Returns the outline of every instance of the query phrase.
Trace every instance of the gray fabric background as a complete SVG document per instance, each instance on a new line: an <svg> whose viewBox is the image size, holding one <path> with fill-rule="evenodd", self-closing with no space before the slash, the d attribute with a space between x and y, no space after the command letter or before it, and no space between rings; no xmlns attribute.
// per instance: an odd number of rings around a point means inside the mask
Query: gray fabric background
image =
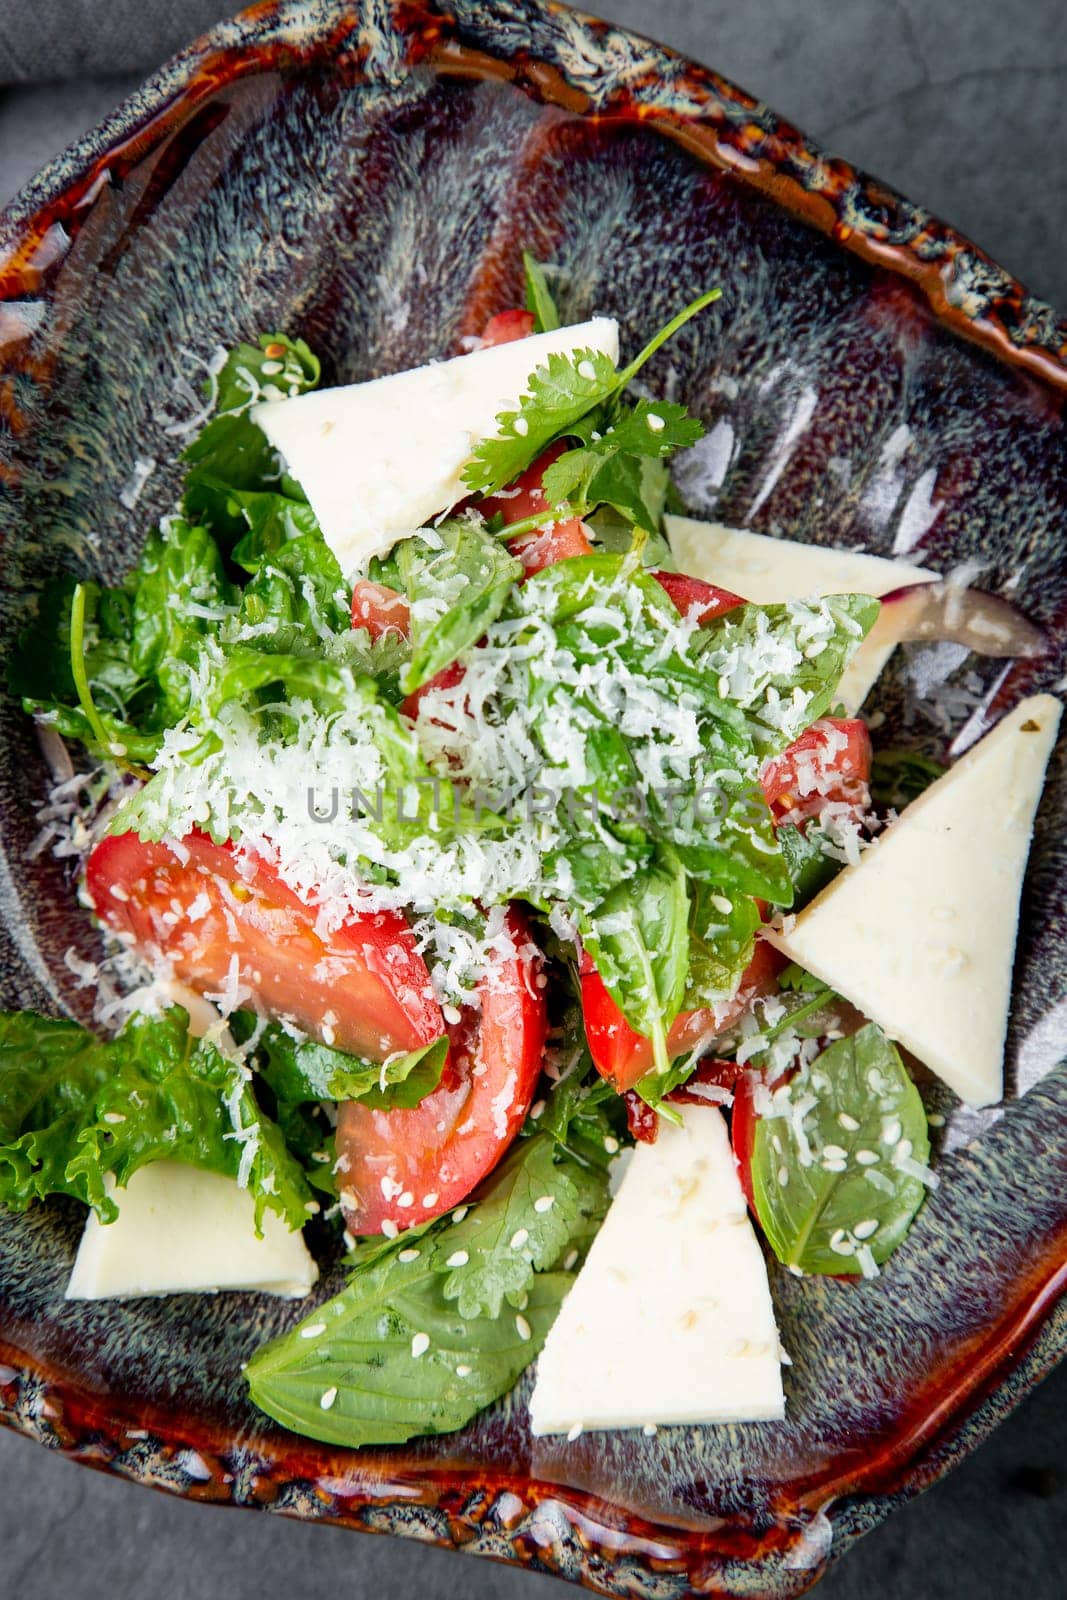
<svg viewBox="0 0 1067 1600"><path fill-rule="evenodd" d="M699 57L753 91L826 143L956 223L1040 294L1067 306L1067 0L684 0L584 0L589 7ZM19 1439L0 1433L0 1600L131 1600L160 1595L170 1600L299 1600L339 1595L351 1600L564 1600L568 1590L550 1580L411 1545L177 1502L74 1467ZM897 1514L819 1587L822 1600L1062 1600L1067 1594L1067 1456L1063 1443L1067 1364L980 1451L944 1483ZM51 155L101 117L148 71L228 9L225 0L0 0L0 205Z"/></svg>

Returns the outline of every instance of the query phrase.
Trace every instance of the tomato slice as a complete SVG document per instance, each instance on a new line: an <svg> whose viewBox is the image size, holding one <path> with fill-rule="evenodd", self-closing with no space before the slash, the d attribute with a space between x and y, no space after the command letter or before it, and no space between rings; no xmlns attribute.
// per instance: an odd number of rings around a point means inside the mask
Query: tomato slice
<svg viewBox="0 0 1067 1600"><path fill-rule="evenodd" d="M518 341L531 335L535 327L535 316L526 309L509 309L490 318L485 327L481 336L482 348Z"/></svg>
<svg viewBox="0 0 1067 1600"><path fill-rule="evenodd" d="M482 981L479 1010L470 1008L450 1030L451 1046L441 1084L415 1108L380 1111L352 1101L340 1107L337 1131L338 1181L347 1224L352 1233L365 1234L406 1228L443 1213L463 1200L497 1163L527 1114L541 1069L546 1029L546 1014L539 955L521 911L510 909L507 924L514 950Z"/></svg>
<svg viewBox="0 0 1067 1600"><path fill-rule="evenodd" d="M758 1116L755 1107L755 1090L763 1082L762 1075L755 1070L743 1071L733 1086L734 1101L731 1113L731 1141L741 1187L751 1212L756 1213L751 1170L756 1127Z"/></svg>
<svg viewBox="0 0 1067 1600"><path fill-rule="evenodd" d="M651 574L665 591L684 618L695 612L695 621L702 626L714 619L746 603L740 596L699 579L686 574L655 570Z"/></svg>
<svg viewBox="0 0 1067 1600"><path fill-rule="evenodd" d="M652 1040L632 1029L601 979L592 960L584 954L580 969L581 998L584 1024L590 1053L597 1070L622 1093L632 1088L653 1066ZM707 1007L678 1014L667 1035L667 1051L672 1060L689 1052L706 1038L728 1026L757 995L771 992L784 961L777 950L759 938L736 995L716 1012Z"/></svg>
<svg viewBox="0 0 1067 1600"><path fill-rule="evenodd" d="M374 1060L427 1043L440 1036L445 1027L427 970L404 917L390 911L354 918L324 937L316 931L316 914L284 884L272 866L253 857L238 857L231 845L217 845L199 831L187 835L179 846L145 842L131 832L101 840L87 862L86 883L98 917L150 960L164 960L178 977L199 992L224 992L236 979L242 1002L271 1017L291 1019L301 1030L343 1050Z"/></svg>
<svg viewBox="0 0 1067 1600"><path fill-rule="evenodd" d="M868 729L861 719L824 718L814 723L783 752L765 763L761 775L761 785L776 822L788 817L790 821L798 821L818 812L826 802L856 803L865 807L869 799L867 788L871 769L872 751Z"/></svg>
<svg viewBox="0 0 1067 1600"><path fill-rule="evenodd" d="M351 622L354 629L365 628L373 639L378 639L389 633L407 635L410 625L410 612L406 597L391 587L366 580L358 580L352 589Z"/></svg>

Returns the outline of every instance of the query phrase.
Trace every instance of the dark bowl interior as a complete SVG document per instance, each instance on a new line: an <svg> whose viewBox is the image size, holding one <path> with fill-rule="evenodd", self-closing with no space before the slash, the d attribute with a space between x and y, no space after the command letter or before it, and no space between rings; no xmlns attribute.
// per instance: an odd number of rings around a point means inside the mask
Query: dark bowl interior
<svg viewBox="0 0 1067 1600"><path fill-rule="evenodd" d="M796 195L774 195L707 152L678 108L679 85L720 84L640 41L531 4L461 5L450 43L428 10L389 20L367 0L361 35L341 4L263 9L165 75L8 214L6 240L21 244L0 309L0 530L3 554L0 654L11 656L29 599L56 568L117 579L179 491L176 423L195 409L187 389L214 348L271 328L301 335L323 356L327 382L359 380L453 353L490 313L519 301L523 246L563 267L565 316L617 315L628 350L701 289L719 283L723 298L655 361L649 387L682 398L707 421L709 442L679 470L679 487L695 514L772 533L952 567L975 562L981 586L1013 596L1056 642L1050 658L1017 669L916 645L899 652L878 700L885 742L898 734L940 754L1025 693L1062 683L1067 574L1063 556L1067 455L1057 380L1048 361L1004 360L951 332L929 304L930 282L908 282L891 250L883 267L813 230ZM1052 1312L1065 1261L1064 1109L1064 760L1062 743L1041 811L1024 899L1004 1110L969 1118L932 1085L929 1105L946 1116L940 1186L880 1282L854 1286L771 1275L789 1367L787 1423L532 1441L523 1386L459 1435L394 1451L335 1452L276 1430L245 1401L239 1366L256 1344L293 1319L286 1305L244 1295L67 1307L61 1296L81 1223L79 1207L52 1203L0 1223L0 1401L13 1424L88 1460L185 1493L416 1534L551 1569L622 1595L678 1595L701 1582L737 1594L799 1593L835 1551L967 1449L1065 1349L1067 1319ZM46 782L32 727L8 698L0 707L0 899L4 1003L89 1011L64 955L96 944L62 865L29 851ZM642 81L676 116L639 115L632 91ZM122 500L138 458L155 465L135 506Z"/></svg>

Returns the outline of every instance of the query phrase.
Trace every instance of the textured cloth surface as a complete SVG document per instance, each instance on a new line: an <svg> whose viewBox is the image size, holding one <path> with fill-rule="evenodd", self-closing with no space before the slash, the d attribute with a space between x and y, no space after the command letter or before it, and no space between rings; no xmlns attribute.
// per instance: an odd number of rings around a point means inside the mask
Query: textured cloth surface
<svg viewBox="0 0 1067 1600"><path fill-rule="evenodd" d="M0 84L47 81L148 72L219 18L238 9L222 0L0 0Z"/></svg>

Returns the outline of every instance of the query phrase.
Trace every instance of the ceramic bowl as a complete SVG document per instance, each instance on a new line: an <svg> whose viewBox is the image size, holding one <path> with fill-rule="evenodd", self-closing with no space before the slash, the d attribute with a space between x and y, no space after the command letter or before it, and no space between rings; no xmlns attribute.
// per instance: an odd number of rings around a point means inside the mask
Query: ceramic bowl
<svg viewBox="0 0 1067 1600"><path fill-rule="evenodd" d="M697 514L820 543L853 545L946 567L977 562L983 586L1014 595L1063 649L1067 327L965 238L811 141L727 81L633 35L539 0L268 1L187 49L96 131L59 158L0 216L0 529L4 581L0 651L10 653L27 598L56 567L117 578L178 489L173 425L213 348L275 326L305 337L324 356L328 381L361 379L445 355L520 294L522 246L564 268L566 317L617 314L632 346L692 296L718 282L723 300L660 357L649 381L684 398L708 423L708 442L679 474L680 491ZM82 1219L73 1203L0 1218L0 1407L7 1423L79 1459L178 1494L417 1537L549 1571L620 1597L796 1595L896 1501L929 1483L976 1444L1066 1348L1067 1316L1055 1303L1067 1271L1064 1036L1064 777L1062 749L1042 808L1025 896L1004 1110L968 1120L945 1097L939 1187L881 1280L855 1286L772 1275L788 1368L786 1423L532 1441L523 1386L459 1434L398 1449L341 1452L284 1433L249 1406L240 1363L294 1315L286 1305L242 1295L67 1306L62 1293ZM94 944L59 865L27 854L46 781L28 722L11 703L0 708L0 877L4 1003L87 1011L63 953ZM927 749L961 748L1000 707L1063 678L1061 654L1017 669L915 647L899 654L881 709ZM137 461L153 468L134 504Z"/></svg>

